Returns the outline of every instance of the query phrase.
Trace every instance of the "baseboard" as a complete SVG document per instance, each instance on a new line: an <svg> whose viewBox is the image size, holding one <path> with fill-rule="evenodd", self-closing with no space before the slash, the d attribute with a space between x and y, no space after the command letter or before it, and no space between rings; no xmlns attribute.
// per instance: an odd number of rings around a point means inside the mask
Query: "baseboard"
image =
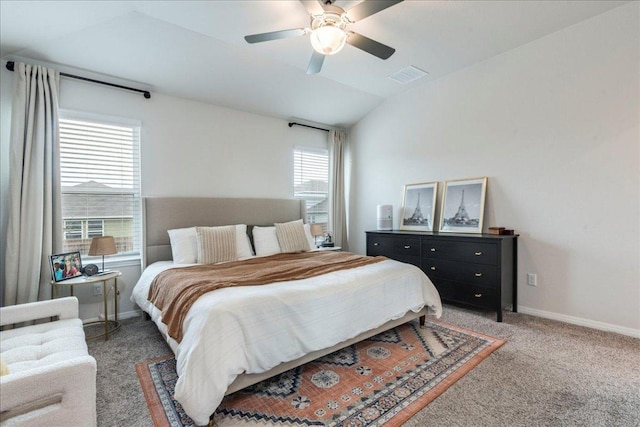
<svg viewBox="0 0 640 427"><path fill-rule="evenodd" d="M133 310L131 311L118 313L118 317L123 320L126 319L143 316L141 315L143 314L142 310Z"/></svg>
<svg viewBox="0 0 640 427"><path fill-rule="evenodd" d="M518 306L518 312L521 313L563 322L605 331L617 333L637 338L640 338L640 330L620 326L567 315L530 308L528 307Z"/></svg>

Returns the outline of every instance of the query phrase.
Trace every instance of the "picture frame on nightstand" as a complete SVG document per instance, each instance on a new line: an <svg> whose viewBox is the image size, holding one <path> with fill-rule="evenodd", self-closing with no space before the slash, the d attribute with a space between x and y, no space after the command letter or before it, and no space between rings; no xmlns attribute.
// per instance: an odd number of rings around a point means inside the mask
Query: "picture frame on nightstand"
<svg viewBox="0 0 640 427"><path fill-rule="evenodd" d="M73 251L69 252L51 255L49 257L49 264L53 282L59 282L77 277L82 275L82 265L80 251Z"/></svg>
<svg viewBox="0 0 640 427"><path fill-rule="evenodd" d="M435 222L436 202L438 186L438 182L428 182L426 183L408 184L404 186L403 200L401 213L400 226L400 230L431 231L435 230Z"/></svg>
<svg viewBox="0 0 640 427"><path fill-rule="evenodd" d="M440 232L467 233L482 233L484 217L485 203L487 183L487 177L446 181L444 187L440 218Z"/></svg>

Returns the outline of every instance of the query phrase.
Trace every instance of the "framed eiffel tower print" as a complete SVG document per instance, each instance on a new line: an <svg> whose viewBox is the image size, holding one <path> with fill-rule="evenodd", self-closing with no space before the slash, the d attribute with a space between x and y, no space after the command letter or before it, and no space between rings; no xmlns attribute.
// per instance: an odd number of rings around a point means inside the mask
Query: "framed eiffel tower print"
<svg viewBox="0 0 640 427"><path fill-rule="evenodd" d="M486 191L487 183L487 177L450 181L446 181L443 196L440 219L440 232L468 233L482 233Z"/></svg>
<svg viewBox="0 0 640 427"><path fill-rule="evenodd" d="M428 182L430 183L408 184L404 186L404 192L400 226L400 230L434 231L434 222L438 182Z"/></svg>

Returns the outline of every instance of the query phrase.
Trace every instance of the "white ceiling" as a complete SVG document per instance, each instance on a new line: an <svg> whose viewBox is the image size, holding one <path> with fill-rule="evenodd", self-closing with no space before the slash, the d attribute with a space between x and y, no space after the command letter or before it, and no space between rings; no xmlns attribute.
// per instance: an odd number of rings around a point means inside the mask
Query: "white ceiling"
<svg viewBox="0 0 640 427"><path fill-rule="evenodd" d="M352 25L350 29L395 48L397 53L384 61L348 45L336 55L327 57L319 75L307 75L306 70L312 51L308 36L248 45L242 37L249 34L309 26L309 15L298 0L216 1L12 1L0 0L0 56L4 59L24 58L70 67L80 74L84 71L98 73L111 81L128 80L155 91L251 112L288 119L295 118L346 128L351 126L388 97L469 66L621 5L629 1L533 1L441 1L407 0ZM386 78L410 64L428 72L428 76L405 86ZM336 1L336 5L348 9L360 1Z"/></svg>

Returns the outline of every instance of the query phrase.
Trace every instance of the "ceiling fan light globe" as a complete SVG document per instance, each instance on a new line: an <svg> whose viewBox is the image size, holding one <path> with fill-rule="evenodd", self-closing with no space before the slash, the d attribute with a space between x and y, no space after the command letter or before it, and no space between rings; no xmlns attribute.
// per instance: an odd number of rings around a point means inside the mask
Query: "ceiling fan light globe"
<svg viewBox="0 0 640 427"><path fill-rule="evenodd" d="M332 55L340 51L345 45L347 38L347 33L340 28L330 25L324 25L312 31L310 38L312 46L317 52L326 55Z"/></svg>

